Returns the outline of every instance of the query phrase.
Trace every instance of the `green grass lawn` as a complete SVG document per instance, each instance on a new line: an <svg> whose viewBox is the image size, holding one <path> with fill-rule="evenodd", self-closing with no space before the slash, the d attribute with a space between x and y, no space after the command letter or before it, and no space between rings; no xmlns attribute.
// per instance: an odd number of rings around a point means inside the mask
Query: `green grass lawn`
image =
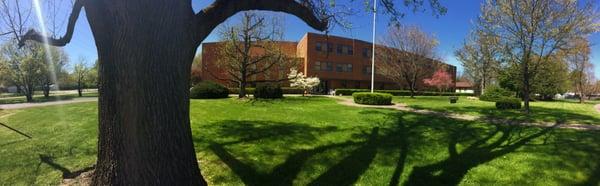
<svg viewBox="0 0 600 186"><path fill-rule="evenodd" d="M248 101L233 99L191 101L191 120L195 146L203 175L211 185L370 185L408 184L413 185L598 185L600 177L600 132L498 126L477 122L455 120L383 109L354 108L337 104L335 100L321 97L306 98L295 97L272 101ZM53 185L59 183L62 175L92 166L95 162L97 126L95 103L81 103L13 111L0 111L0 121L34 137L29 139L0 127L0 185Z"/></svg>
<svg viewBox="0 0 600 186"><path fill-rule="evenodd" d="M457 104L450 104L448 97L443 97L437 96L433 97L423 96L419 96L415 98L405 97L394 97L394 102L406 104L410 107L417 109L424 109L442 112L447 112L472 115L486 117L490 117L528 121L539 122L551 122L553 123L558 121L573 124L587 124L600 125L600 114L594 109L594 105L600 103L600 101L589 101L583 104L573 101L544 101L530 102L532 112L529 117L520 110L499 110L495 108L495 103L476 100L470 100L465 97L460 97Z"/></svg>

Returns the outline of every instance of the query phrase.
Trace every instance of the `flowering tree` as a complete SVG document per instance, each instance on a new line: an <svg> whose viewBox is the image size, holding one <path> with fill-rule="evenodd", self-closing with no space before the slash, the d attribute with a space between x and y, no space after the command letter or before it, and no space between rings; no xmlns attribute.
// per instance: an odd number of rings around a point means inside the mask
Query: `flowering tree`
<svg viewBox="0 0 600 186"><path fill-rule="evenodd" d="M453 81L450 74L444 70L442 69L440 69L436 71L431 78L425 79L424 78L424 83L430 86L435 86L440 92L447 89L452 86Z"/></svg>
<svg viewBox="0 0 600 186"><path fill-rule="evenodd" d="M303 96L311 89L316 86L319 85L320 81L318 77L308 77L301 72L299 72L295 69L291 69L290 73L288 74L288 78L292 84L289 86L299 88L303 90Z"/></svg>

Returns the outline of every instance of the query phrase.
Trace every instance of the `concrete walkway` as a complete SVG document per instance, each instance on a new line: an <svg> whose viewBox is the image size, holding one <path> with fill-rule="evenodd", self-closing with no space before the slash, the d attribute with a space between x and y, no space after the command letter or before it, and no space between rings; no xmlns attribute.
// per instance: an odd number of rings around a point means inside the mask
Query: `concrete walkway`
<svg viewBox="0 0 600 186"><path fill-rule="evenodd" d="M488 118L477 116L444 112L440 112L422 109L414 109L407 106L403 104L385 105L368 105L356 104L352 99L338 96L327 96L338 100L340 104L348 106L370 108L378 108L393 109L403 111L416 113L421 114L426 114L440 116L449 118L453 119L471 121L485 121L489 123L505 125L518 125L522 126L543 127L552 127L569 129L584 130L600 130L600 125L578 124L559 124L547 122L537 122L535 123L510 120L497 118ZM596 109L600 112L600 104L596 105Z"/></svg>
<svg viewBox="0 0 600 186"><path fill-rule="evenodd" d="M10 104L6 104L0 105L0 109L4 110L19 109L48 106L53 105L59 105L75 103L90 102L96 101L99 99L95 97L85 97L83 98L75 98L68 100L63 100L47 102L39 103L28 103Z"/></svg>

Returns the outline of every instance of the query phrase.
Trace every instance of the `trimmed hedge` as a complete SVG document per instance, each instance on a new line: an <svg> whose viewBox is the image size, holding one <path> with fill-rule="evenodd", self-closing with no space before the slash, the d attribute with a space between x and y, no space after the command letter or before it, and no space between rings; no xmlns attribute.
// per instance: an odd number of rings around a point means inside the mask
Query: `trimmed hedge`
<svg viewBox="0 0 600 186"><path fill-rule="evenodd" d="M204 81L191 88L190 93L190 98L195 99L212 99L223 98L227 98L229 94L229 90L225 87L219 84L212 82L208 81Z"/></svg>
<svg viewBox="0 0 600 186"><path fill-rule="evenodd" d="M254 98L269 99L274 99L283 98L283 91L281 87L279 85L275 84L268 84L264 83L266 84L258 84L254 92Z"/></svg>
<svg viewBox="0 0 600 186"><path fill-rule="evenodd" d="M497 100L495 105L497 109L503 110L508 109L520 109L522 105L521 104L521 100L517 98L505 97L501 98L500 98Z"/></svg>
<svg viewBox="0 0 600 186"><path fill-rule="evenodd" d="M414 95L421 96L471 96L475 95L471 93L466 93L444 92L439 92L421 91L417 91ZM375 92L382 93L386 93L390 94L394 96L410 96L410 93L411 94L409 90L375 90ZM346 95L353 95L353 93L360 92L370 92L370 90L368 89L336 89L336 94L339 95L339 94Z"/></svg>
<svg viewBox="0 0 600 186"><path fill-rule="evenodd" d="M287 87L281 87L283 94L302 94L303 92L303 90L302 89ZM239 88L228 88L230 93L233 94L239 94ZM255 90L255 88L246 88L246 93L249 94L254 94Z"/></svg>
<svg viewBox="0 0 600 186"><path fill-rule="evenodd" d="M478 98L482 101L497 102L497 101L507 97L514 97L515 93L513 92L497 86L489 86L485 89L484 93Z"/></svg>
<svg viewBox="0 0 600 186"><path fill-rule="evenodd" d="M362 92L359 92L352 94L355 103L369 105L391 105L392 103L392 95L387 93L378 93Z"/></svg>

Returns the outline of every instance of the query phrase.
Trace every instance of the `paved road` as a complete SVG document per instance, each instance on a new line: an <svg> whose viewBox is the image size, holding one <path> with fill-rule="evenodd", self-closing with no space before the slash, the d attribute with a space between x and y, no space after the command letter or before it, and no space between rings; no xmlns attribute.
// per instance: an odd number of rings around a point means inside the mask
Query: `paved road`
<svg viewBox="0 0 600 186"><path fill-rule="evenodd" d="M15 109L20 109L36 107L40 107L54 105L58 105L74 103L91 102L96 101L99 99L95 97L86 97L84 98L76 98L68 100L53 101L49 102L37 103L28 103L10 104L6 104L0 105L0 109L6 110Z"/></svg>

